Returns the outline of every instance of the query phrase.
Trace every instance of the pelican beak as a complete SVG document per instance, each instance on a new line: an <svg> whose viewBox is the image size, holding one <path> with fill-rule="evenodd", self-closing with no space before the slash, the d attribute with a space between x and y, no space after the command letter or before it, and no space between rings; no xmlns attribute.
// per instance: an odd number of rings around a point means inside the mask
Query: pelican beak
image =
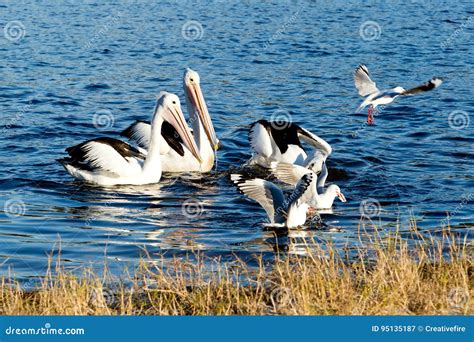
<svg viewBox="0 0 474 342"><path fill-rule="evenodd" d="M165 113L167 114L165 118L176 130L182 139L187 148L188 148L196 159L200 162L202 162L200 154L197 146L194 140L190 129L186 122L182 111L180 106L178 104L172 107L168 107Z"/></svg>
<svg viewBox="0 0 474 342"><path fill-rule="evenodd" d="M345 202L347 201L343 193L338 191L339 192L336 192L337 197L338 197L341 202Z"/></svg>
<svg viewBox="0 0 474 342"><path fill-rule="evenodd" d="M217 139L215 131L209 114L207 106L205 101L199 84L193 83L186 86L186 90L189 99L191 103L197 112L202 123L206 134L213 149L217 152L219 145L219 140Z"/></svg>

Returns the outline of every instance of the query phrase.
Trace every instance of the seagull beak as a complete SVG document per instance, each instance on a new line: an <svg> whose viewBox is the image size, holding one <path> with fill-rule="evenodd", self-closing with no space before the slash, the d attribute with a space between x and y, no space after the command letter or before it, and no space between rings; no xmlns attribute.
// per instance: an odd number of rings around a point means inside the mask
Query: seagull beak
<svg viewBox="0 0 474 342"><path fill-rule="evenodd" d="M347 201L343 193L338 191L336 194L339 199L341 202L345 202Z"/></svg>
<svg viewBox="0 0 474 342"><path fill-rule="evenodd" d="M212 147L216 151L219 146L219 140L217 139L215 131L209 114L207 106L205 101L199 84L193 83L185 86L187 95L192 105L197 112L202 123L206 134Z"/></svg>
<svg viewBox="0 0 474 342"><path fill-rule="evenodd" d="M176 130L182 139L187 148L188 148L196 159L200 162L202 162L198 148L194 140L190 129L187 124L183 114L180 106L177 105L172 108L168 107L165 112L165 118Z"/></svg>

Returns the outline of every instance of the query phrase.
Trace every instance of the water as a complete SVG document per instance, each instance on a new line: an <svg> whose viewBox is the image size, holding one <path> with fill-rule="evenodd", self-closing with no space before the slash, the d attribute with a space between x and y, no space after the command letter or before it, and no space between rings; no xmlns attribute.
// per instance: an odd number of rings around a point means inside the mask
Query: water
<svg viewBox="0 0 474 342"><path fill-rule="evenodd" d="M11 267L19 279L25 280L44 274L49 254L59 258L68 270L79 270L84 266L102 269L105 260L116 275L135 264L148 253L152 260L163 253L166 259L197 251L209 257L231 260L237 256L252 265L255 254L270 261L278 248L302 254L305 239L312 238L323 243L332 240L336 247L359 245L358 226L374 222L384 231L394 230L398 224L410 242L409 219L414 215L421 233L437 237L449 212L451 230L472 240L474 179L473 168L473 123L465 125L474 104L472 88L472 37L474 13L469 1L429 4L419 0L399 6L394 3L338 4L283 1L279 3L205 3L193 2L154 5L138 2L104 5L91 2L82 6L55 3L11 2L1 6L2 27L13 21L21 21L20 30L0 39L1 74L0 97L2 131L0 156L2 213L0 219L0 275L6 275ZM83 185L73 180L55 160L64 156L64 148L90 138L116 135L136 119L149 119L159 90L170 90L182 96L181 77L187 65L201 73L202 86L221 144L216 171L204 177L169 178L156 185L107 189ZM330 180L340 185L349 202L337 202L333 213L322 217L327 227L312 227L275 238L275 233L262 227L265 215L261 207L240 195L228 179L250 156L246 132L251 121L289 114L293 120L326 139L335 149L329 161ZM414 86L436 75L447 78L444 84L432 93L397 100L376 117L376 126L366 127L364 114L352 114L361 101L354 87L351 74L358 63L366 63L379 87ZM361 220L360 204L365 200L375 215ZM361 24L374 20L364 32L365 41L360 34ZM447 120L454 110L462 122Z"/></svg>

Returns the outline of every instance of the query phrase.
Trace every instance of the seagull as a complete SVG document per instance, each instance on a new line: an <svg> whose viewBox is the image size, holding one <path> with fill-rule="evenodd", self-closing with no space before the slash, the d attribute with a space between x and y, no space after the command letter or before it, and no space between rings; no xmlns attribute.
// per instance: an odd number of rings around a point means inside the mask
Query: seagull
<svg viewBox="0 0 474 342"><path fill-rule="evenodd" d="M197 72L189 68L187 68L184 74L183 81L183 86L185 93L187 107L193 132L193 138L198 148L200 158L196 158L186 146L172 125L164 122L161 131L162 141L161 145L162 163L162 170L165 172L208 172L213 169L215 158L215 152L218 148L219 142L216 135L200 85L200 77ZM138 149L147 148L150 140L150 134L151 128L149 122L138 120L123 131L121 135L138 145ZM146 155L146 150L142 152Z"/></svg>
<svg viewBox="0 0 474 342"><path fill-rule="evenodd" d="M238 187L241 192L250 198L258 202L266 211L271 226L292 228L303 225L306 221L307 213L309 206L304 199L308 196L308 191L314 183L314 174L308 173L302 177L296 186L294 191L286 200L283 191L276 185L269 181L257 178L251 179L246 178L239 174L232 174L231 179Z"/></svg>
<svg viewBox="0 0 474 342"><path fill-rule="evenodd" d="M431 90L441 85L443 81L441 78L435 77L419 86L406 90L402 87L398 86L392 89L380 90L376 87L376 83L372 81L369 75L368 68L362 64L356 68L354 75L354 81L360 95L366 98L357 109L356 112L359 112L367 106L370 105L368 112L367 124L371 125L374 123L373 110L379 105L383 105L391 103L399 96L412 95Z"/></svg>
<svg viewBox="0 0 474 342"><path fill-rule="evenodd" d="M323 209L331 209L335 199L337 196L341 202L346 202L346 198L337 184L332 184L325 188L325 183L328 173L326 163L324 160L320 176L319 178L312 170L296 165L284 163L275 163L272 167L272 173L277 179L289 185L296 186L301 178L310 174L315 181L313 185L308 189L307 194L308 197L305 199L312 209L320 210Z"/></svg>
<svg viewBox="0 0 474 342"><path fill-rule="evenodd" d="M160 151L161 147L161 128L163 123L167 122L176 129L177 133L194 156L199 159L198 148L187 125L181 109L179 99L176 95L166 92L161 92L158 97L151 123L150 140L146 155L127 143L120 140L107 137L93 139L65 149L69 157L58 160L70 175L79 180L105 186L125 184L137 185L155 183L160 181L162 172Z"/></svg>
<svg viewBox="0 0 474 342"><path fill-rule="evenodd" d="M315 163L310 163L310 165L301 167L296 165L292 164L277 162L272 162L270 169L275 177L282 182L293 186L296 185L303 175L312 171L316 162L322 165L315 168L321 169L319 173L314 172L318 175L317 182L317 189L318 193L322 193L324 190L326 180L328 176L328 170L326 165L326 161L321 159L317 154L314 159Z"/></svg>
<svg viewBox="0 0 474 342"><path fill-rule="evenodd" d="M251 147L255 154L250 161L250 164L256 164L266 168L270 168L272 162L283 162L308 167L314 162L312 170L319 173L322 163L332 152L332 148L325 140L296 124L289 122L260 120L251 124L249 132L249 140ZM313 146L316 149L308 156L301 143L301 140ZM315 163L315 156L322 159Z"/></svg>

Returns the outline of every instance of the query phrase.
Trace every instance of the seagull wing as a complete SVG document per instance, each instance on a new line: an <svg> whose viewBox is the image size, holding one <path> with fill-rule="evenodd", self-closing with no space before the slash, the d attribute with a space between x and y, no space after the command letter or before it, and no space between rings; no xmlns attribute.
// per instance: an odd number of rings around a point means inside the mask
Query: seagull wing
<svg viewBox="0 0 474 342"><path fill-rule="evenodd" d="M258 203L264 208L271 223L280 223L284 222L284 216L286 212L286 208L284 195L281 189L273 183L259 178L251 179L247 179L238 174L232 174L231 179L238 187L241 192Z"/></svg>
<svg viewBox="0 0 474 342"><path fill-rule="evenodd" d="M354 79L355 85L358 91L361 96L367 96L374 93L378 92L380 90L376 86L375 82L371 80L367 67L361 63L356 69L354 73Z"/></svg>
<svg viewBox="0 0 474 342"><path fill-rule="evenodd" d="M290 196L288 207L295 203L299 206L303 203L307 203L311 202L316 193L317 185L317 175L313 172L309 172L304 175L297 183L294 191Z"/></svg>
<svg viewBox="0 0 474 342"><path fill-rule="evenodd" d="M418 86L404 91L401 95L411 95L432 90L436 88L442 84L442 79L435 77L421 85Z"/></svg>
<svg viewBox="0 0 474 342"><path fill-rule="evenodd" d="M279 180L285 183L290 185L295 186L305 174L310 173L312 171L302 166L286 163L276 162L271 165L272 174Z"/></svg>

